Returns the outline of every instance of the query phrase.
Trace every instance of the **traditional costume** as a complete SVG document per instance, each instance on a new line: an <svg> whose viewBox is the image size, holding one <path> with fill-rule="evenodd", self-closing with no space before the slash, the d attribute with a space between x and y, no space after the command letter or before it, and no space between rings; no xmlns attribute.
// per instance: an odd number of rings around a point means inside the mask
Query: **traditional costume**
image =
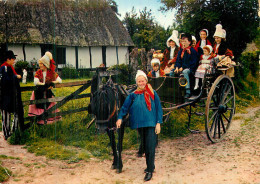
<svg viewBox="0 0 260 184"><path fill-rule="evenodd" d="M195 49L198 53L198 49L199 47L202 48L207 45L212 45L208 38L207 38L203 40L200 38L195 47ZM209 33L208 35L208 30L206 29L202 29L199 33L201 36L201 32L205 32L207 37L208 37Z"/></svg>
<svg viewBox="0 0 260 184"><path fill-rule="evenodd" d="M154 164L155 158L156 136L155 129L157 123L162 123L163 113L160 100L155 90L153 90L150 84L146 84L145 89L138 89L129 95L126 99L122 107L118 116L118 119L122 119L129 111L130 125L131 129L138 129L138 131L143 133L143 139L144 139L146 163L147 166L145 180L146 182L152 178L152 173L154 172L155 166ZM147 81L147 75L142 71L138 70L136 76L136 80L140 76L144 76Z"/></svg>
<svg viewBox="0 0 260 184"><path fill-rule="evenodd" d="M14 68L8 61L12 59L16 59L16 55L14 55L13 51L10 50L6 52L5 62L1 65L0 70L0 107L2 115L2 131L4 132L4 136L6 140L11 136L12 132L14 132L18 127L18 123L23 131L24 125L24 114L22 101L21 96L21 91L18 78L17 79L17 74ZM11 115L13 112L13 120L11 119ZM12 123L12 128L11 126Z"/></svg>
<svg viewBox="0 0 260 184"><path fill-rule="evenodd" d="M156 58L155 58L151 60L151 64L152 68L156 63L157 65L158 63L159 67L158 71L151 70L148 74L147 76L150 77L161 77L165 76L164 69L163 71L160 67L160 60Z"/></svg>
<svg viewBox="0 0 260 184"><path fill-rule="evenodd" d="M202 48L208 50L209 54L207 55L201 55L200 59L199 66L196 71L195 73L195 77L196 77L194 90L198 89L199 85L199 78L204 78L206 69L208 69L208 73L211 73L213 65L212 63L213 61L213 57L212 50L213 52L212 46L208 45L207 45Z"/></svg>
<svg viewBox="0 0 260 184"><path fill-rule="evenodd" d="M215 43L213 49L213 53L215 58L222 58L218 56L222 56L224 55L230 57L230 59L233 59L234 57L232 50L228 49L228 47L226 43L226 31L223 29L221 24L217 24L216 26L216 30L213 36L214 38L217 37L221 38L221 43ZM222 72L225 73L225 74L231 77L234 77L234 67L232 67L227 70Z"/></svg>
<svg viewBox="0 0 260 184"><path fill-rule="evenodd" d="M167 47L164 51L163 56L164 54L164 58L162 63L161 64L161 69L165 70L166 75L167 74L171 72L169 71L174 68L174 65L176 61L179 49L180 49L179 44L178 35L178 31L174 30L173 30L172 34L168 39L166 43ZM173 47L170 46L170 41L171 41L175 42L175 46Z"/></svg>
<svg viewBox="0 0 260 184"><path fill-rule="evenodd" d="M201 55L200 59L199 66L196 71L195 73L195 77L198 78L204 78L205 73L205 69L207 68L209 69L209 73L211 72L212 64L213 55L212 54L212 50L213 50L211 46L210 45L206 45L203 49L207 49L209 53L209 55L205 56L207 55Z"/></svg>
<svg viewBox="0 0 260 184"><path fill-rule="evenodd" d="M57 83L61 83L62 81L61 79L55 71L55 63L50 52L46 52L44 56L40 59L38 60L40 61L47 67L47 71L42 71L41 69L37 70L37 71L34 77L34 83L36 86L36 90L33 91L30 100L50 98L52 98L54 95L51 89L48 89L49 87L54 85L54 81ZM31 116L41 115L44 111L44 109L48 110L56 104L56 102L48 102L46 103L29 105L28 117L29 116L33 117ZM46 121L47 124L53 123L53 122L61 119L61 116L57 116L49 118ZM44 120L41 120L36 123L40 124L45 124ZM52 113L56 112L59 112L59 109L57 109Z"/></svg>

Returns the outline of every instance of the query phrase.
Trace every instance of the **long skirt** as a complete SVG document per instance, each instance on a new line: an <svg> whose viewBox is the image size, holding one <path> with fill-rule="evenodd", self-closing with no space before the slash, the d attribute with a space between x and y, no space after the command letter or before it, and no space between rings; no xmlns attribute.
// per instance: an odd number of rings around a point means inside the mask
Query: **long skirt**
<svg viewBox="0 0 260 184"><path fill-rule="evenodd" d="M208 64L200 64L196 71L195 76L197 78L204 78L205 73L205 69L208 68L209 68L209 73L211 73L211 71L212 65Z"/></svg>
<svg viewBox="0 0 260 184"><path fill-rule="evenodd" d="M35 104L31 104L33 105L29 105L29 107L28 116L32 117L34 116L43 114L44 110L44 109L37 108ZM51 124L57 121L61 120L61 116L56 116L54 117L49 118L45 121L47 121L47 124ZM51 102L47 109L46 110L50 109L52 107L57 103L55 102ZM30 100L35 100L35 95L33 90ZM36 123L40 124L45 124L44 120L41 120ZM54 110L56 111L52 111L52 113L56 113L61 111L58 109Z"/></svg>

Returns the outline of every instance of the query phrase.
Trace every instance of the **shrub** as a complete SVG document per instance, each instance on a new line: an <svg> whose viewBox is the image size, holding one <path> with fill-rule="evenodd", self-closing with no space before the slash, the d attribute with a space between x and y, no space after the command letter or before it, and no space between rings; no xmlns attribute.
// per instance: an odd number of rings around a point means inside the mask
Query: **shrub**
<svg viewBox="0 0 260 184"><path fill-rule="evenodd" d="M28 69L29 63L26 61L20 60L18 61L17 61L15 65L15 69L18 74L22 75L23 68L24 69Z"/></svg>
<svg viewBox="0 0 260 184"><path fill-rule="evenodd" d="M113 81L117 82L118 83L127 85L135 83L133 71L133 68L129 65L123 64L119 64L121 65L114 65L109 68L109 70L116 70L120 71L120 74L116 76L114 76L112 77Z"/></svg>
<svg viewBox="0 0 260 184"><path fill-rule="evenodd" d="M260 51L256 51L252 52L248 52L242 53L241 58L240 56L239 61L241 65L240 67L236 67L235 72L234 84L236 89L236 92L239 94L246 93L252 95L256 97L259 97L259 57Z"/></svg>
<svg viewBox="0 0 260 184"><path fill-rule="evenodd" d="M62 67L61 78L64 79L74 79L79 78L79 74L75 68L69 65L66 65L63 69Z"/></svg>

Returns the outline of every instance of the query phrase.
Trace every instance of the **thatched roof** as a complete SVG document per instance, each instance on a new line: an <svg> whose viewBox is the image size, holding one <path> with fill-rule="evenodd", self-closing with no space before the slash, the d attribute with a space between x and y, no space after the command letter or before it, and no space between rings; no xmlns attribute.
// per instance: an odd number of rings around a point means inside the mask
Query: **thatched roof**
<svg viewBox="0 0 260 184"><path fill-rule="evenodd" d="M9 44L10 43L41 44L52 44L55 42L56 45L76 46L133 46L133 43L127 31L112 9L108 6L103 4L94 6L86 3L84 4L80 4L75 1L54 1L30 1L19 1L13 4L0 2L0 43L5 43L6 23L7 21L7 36Z"/></svg>

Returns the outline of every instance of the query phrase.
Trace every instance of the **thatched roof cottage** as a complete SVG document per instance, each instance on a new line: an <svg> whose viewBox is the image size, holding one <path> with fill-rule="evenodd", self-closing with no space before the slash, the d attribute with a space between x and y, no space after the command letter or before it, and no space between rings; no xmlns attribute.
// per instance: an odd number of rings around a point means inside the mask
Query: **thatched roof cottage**
<svg viewBox="0 0 260 184"><path fill-rule="evenodd" d="M29 61L40 58L48 50L53 52L55 60L59 67L68 64L78 68L94 68L103 63L107 66L124 63L128 63L129 48L133 43L127 31L112 9L107 4L105 0L83 0L79 1L59 0L32 0L20 1L10 0L6 2L0 0L0 44L8 43L8 49L12 50L18 55L17 59Z"/></svg>

